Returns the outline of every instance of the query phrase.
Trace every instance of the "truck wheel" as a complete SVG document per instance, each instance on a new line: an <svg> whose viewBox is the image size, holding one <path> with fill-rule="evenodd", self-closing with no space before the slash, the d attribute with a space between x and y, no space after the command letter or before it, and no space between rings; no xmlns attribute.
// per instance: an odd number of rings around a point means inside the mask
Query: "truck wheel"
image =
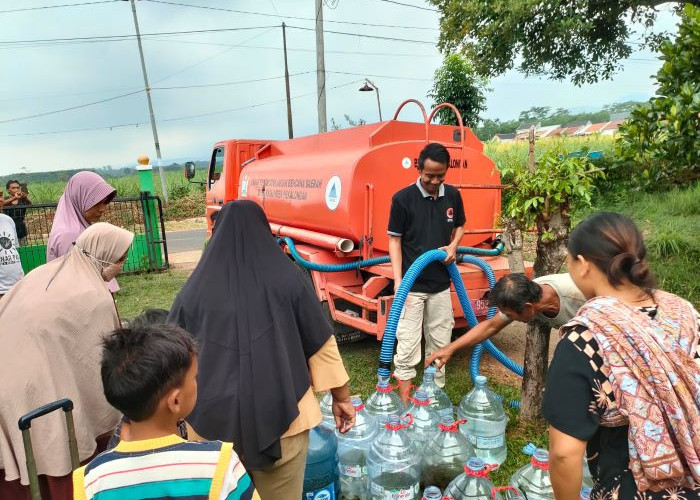
<svg viewBox="0 0 700 500"><path fill-rule="evenodd" d="M327 301L321 302L321 306L326 317L333 327L333 332L338 345L346 344L361 341L368 337L368 335L350 326L334 321L331 314L329 305ZM312 279L310 270L306 269L297 262L294 262L307 280L312 283ZM344 308L345 307L349 308L350 304L344 301L338 301L338 307Z"/></svg>

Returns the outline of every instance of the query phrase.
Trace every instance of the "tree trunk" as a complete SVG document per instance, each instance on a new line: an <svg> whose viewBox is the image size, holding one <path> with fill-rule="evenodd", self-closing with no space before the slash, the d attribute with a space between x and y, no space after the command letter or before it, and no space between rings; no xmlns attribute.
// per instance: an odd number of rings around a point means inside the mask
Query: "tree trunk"
<svg viewBox="0 0 700 500"><path fill-rule="evenodd" d="M506 219L504 218L502 222L505 229L503 236L504 243L508 252L509 270L514 273L524 273L525 271L523 253L523 235L520 227L515 222L513 219Z"/></svg>
<svg viewBox="0 0 700 500"><path fill-rule="evenodd" d="M550 327L534 319L528 324L525 355L522 395L521 417L527 420L532 420L539 417L548 364ZM566 249L570 228L570 217L568 213L568 206L564 205L551 211L547 207L536 221L538 232L536 255L534 266L534 276L539 276L558 273L566 257Z"/></svg>
<svg viewBox="0 0 700 500"><path fill-rule="evenodd" d="M548 361L549 343L551 327L536 319L529 322L527 326L524 371L522 387L522 400L520 417L525 420L531 421L540 417L540 411L544 390Z"/></svg>

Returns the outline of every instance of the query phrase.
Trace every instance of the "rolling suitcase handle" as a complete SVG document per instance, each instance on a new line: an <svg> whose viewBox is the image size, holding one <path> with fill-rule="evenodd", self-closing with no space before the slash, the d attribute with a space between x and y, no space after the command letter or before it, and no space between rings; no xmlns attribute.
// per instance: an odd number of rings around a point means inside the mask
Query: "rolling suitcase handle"
<svg viewBox="0 0 700 500"><path fill-rule="evenodd" d="M60 409L64 410L68 435L68 443L70 452L71 464L73 470L79 467L79 459L72 412L73 408L73 402L69 399L61 399L38 408L20 417L18 424L22 434L26 458L26 463L29 479L31 496L32 500L41 500L41 494L32 445L30 430L32 420L46 415Z"/></svg>

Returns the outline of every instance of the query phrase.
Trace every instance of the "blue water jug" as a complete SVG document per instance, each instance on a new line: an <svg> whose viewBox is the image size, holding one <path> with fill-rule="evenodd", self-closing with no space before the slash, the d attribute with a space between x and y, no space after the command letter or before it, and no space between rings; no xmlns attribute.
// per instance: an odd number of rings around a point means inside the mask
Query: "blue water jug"
<svg viewBox="0 0 700 500"><path fill-rule="evenodd" d="M304 476L302 500L338 500L340 496L340 489L338 477L337 441L334 432L320 425L310 430L309 435L309 445Z"/></svg>

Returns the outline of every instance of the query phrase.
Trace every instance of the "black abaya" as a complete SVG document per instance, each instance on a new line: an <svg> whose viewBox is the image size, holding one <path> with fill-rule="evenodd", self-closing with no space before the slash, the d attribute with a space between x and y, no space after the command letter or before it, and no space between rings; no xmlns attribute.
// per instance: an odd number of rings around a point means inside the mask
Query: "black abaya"
<svg viewBox="0 0 700 500"><path fill-rule="evenodd" d="M232 441L247 468L257 471L281 458L280 438L299 414L298 403L311 386L307 362L332 335L332 329L311 286L294 264L275 242L262 208L250 201L234 201L224 206L216 222L216 230L197 267L175 300L169 319L188 331L197 339L199 347L198 402L188 420L195 430L205 438Z"/></svg>

